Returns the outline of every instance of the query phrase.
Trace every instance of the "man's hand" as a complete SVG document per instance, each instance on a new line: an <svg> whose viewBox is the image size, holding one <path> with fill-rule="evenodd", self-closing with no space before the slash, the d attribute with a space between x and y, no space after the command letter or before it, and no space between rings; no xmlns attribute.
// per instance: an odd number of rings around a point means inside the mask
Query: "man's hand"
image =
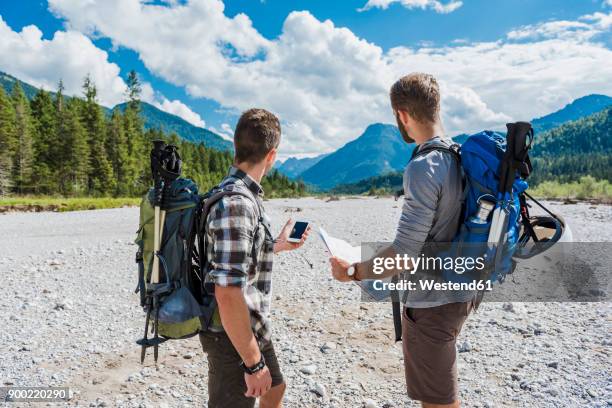
<svg viewBox="0 0 612 408"><path fill-rule="evenodd" d="M257 398L262 396L270 390L272 382L272 379L268 367L266 366L261 370L252 375L245 373L244 377L247 386L247 390L245 394L246 397L252 397Z"/></svg>
<svg viewBox="0 0 612 408"><path fill-rule="evenodd" d="M311 229L310 225L308 226L301 239L299 243L287 242L295 223L292 219L289 219L281 231L275 242L274 247L274 254L283 251L294 250L300 248L304 244L307 239Z"/></svg>
<svg viewBox="0 0 612 408"><path fill-rule="evenodd" d="M337 257L331 257L330 260L331 266L331 270L333 278L341 282L348 282L354 280L351 276L348 275L348 270L351 265L348 261Z"/></svg>

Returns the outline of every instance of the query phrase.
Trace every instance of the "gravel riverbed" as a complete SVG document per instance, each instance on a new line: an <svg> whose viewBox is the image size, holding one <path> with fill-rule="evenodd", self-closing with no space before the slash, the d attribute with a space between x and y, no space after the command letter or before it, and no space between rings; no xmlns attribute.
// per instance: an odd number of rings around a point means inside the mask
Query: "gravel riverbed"
<svg viewBox="0 0 612 408"><path fill-rule="evenodd" d="M197 339L169 342L161 346L157 370L150 352L143 366L139 361L140 350L134 341L142 336L144 317L135 293L136 277L134 236L138 221L138 208L64 213L17 213L0 215L0 386L69 386L74 396L67 404L82 406L205 406L207 395L207 362ZM276 258L273 299L274 341L288 385L286 407L417 407L405 394L401 345L394 344L390 304L361 303L357 286L337 283L330 278L326 251L315 233L301 251L281 254ZM484 303L467 321L458 341L461 397L466 407L612 407L610 303L593 303ZM277 232L288 217L315 222L332 234L353 242L392 241L401 205L389 198L349 198L335 201L307 198L265 202ZM572 226L575 241L612 241L612 207L582 203L568 205L550 203Z"/></svg>

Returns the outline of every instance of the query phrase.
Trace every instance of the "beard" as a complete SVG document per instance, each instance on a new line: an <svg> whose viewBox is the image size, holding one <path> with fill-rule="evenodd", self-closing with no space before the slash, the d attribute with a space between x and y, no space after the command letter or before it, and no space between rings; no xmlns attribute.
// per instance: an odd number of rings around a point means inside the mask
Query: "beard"
<svg viewBox="0 0 612 408"><path fill-rule="evenodd" d="M406 143L410 144L415 142L415 140L411 138L403 125L399 118L399 114L395 114L398 128L403 139Z"/></svg>

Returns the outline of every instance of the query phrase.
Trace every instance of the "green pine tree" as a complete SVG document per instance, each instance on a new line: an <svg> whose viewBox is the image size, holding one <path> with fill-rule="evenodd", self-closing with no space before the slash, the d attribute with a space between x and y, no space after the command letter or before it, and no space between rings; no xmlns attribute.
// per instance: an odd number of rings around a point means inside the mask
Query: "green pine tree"
<svg viewBox="0 0 612 408"><path fill-rule="evenodd" d="M2 87L0 87L0 196L10 193L12 185L12 179L13 159L16 146L16 120L15 111L11 99L7 96Z"/></svg>
<svg viewBox="0 0 612 408"><path fill-rule="evenodd" d="M41 89L35 96L30 104L34 127L35 128L33 142L34 156L33 175L32 179L33 187L35 193L50 194L55 192L58 183L57 174L59 167L59 163L57 159L57 153L59 149L57 137L57 127L55 109L53 101L49 93Z"/></svg>
<svg viewBox="0 0 612 408"><path fill-rule="evenodd" d="M58 128L58 134L62 148L60 155L61 164L60 173L60 188L62 192L67 195L81 195L87 191L87 184L89 168L89 148L85 131L80 121L78 101L71 100L64 105L60 114L61 118Z"/></svg>
<svg viewBox="0 0 612 408"><path fill-rule="evenodd" d="M18 81L13 88L12 96L16 117L16 138L17 144L13 159L13 181L16 191L21 194L31 192L32 188L31 184L33 171L33 162L34 156L32 136L34 132L34 128L31 118L29 102L24 93Z"/></svg>
<svg viewBox="0 0 612 408"><path fill-rule="evenodd" d="M86 133L86 137L88 141L89 153L88 192L92 195L107 195L114 192L116 182L112 175L112 167L106 149L106 126L104 113L97 101L97 90L89 75L84 79L83 88L85 99L81 109L81 119Z"/></svg>
<svg viewBox="0 0 612 408"><path fill-rule="evenodd" d="M112 170L112 175L115 182L115 189L112 194L115 196L127 196L130 192L130 183L126 176L126 168L129 162L128 144L124 128L123 118L118 110L114 110L107 126L106 150L110 159Z"/></svg>
<svg viewBox="0 0 612 408"><path fill-rule="evenodd" d="M56 111L58 112L62 112L64 108L65 100L63 93L65 88L64 87L62 78L58 81L58 85L56 93L55 102Z"/></svg>
<svg viewBox="0 0 612 408"><path fill-rule="evenodd" d="M127 80L126 96L128 100L123 119L125 133L127 141L128 159L125 169L127 179L131 181L129 192L132 195L142 194L148 188L150 175L149 174L149 156L150 146L146 142L140 104L141 86L136 72L132 70L128 75Z"/></svg>

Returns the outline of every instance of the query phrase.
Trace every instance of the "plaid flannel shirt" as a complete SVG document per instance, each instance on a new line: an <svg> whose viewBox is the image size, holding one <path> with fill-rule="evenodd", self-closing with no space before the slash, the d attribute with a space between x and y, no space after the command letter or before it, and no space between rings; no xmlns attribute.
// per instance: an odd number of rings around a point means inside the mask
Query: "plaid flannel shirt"
<svg viewBox="0 0 612 408"><path fill-rule="evenodd" d="M228 287L241 287L250 313L252 330L258 339L270 340L271 334L270 316L271 286L274 240L270 233L270 224L263 207L263 189L259 184L244 172L232 166L227 177L221 182L220 187L233 183L235 188L249 190L256 202L241 195L225 196L211 207L207 220L206 242L208 265L205 283Z"/></svg>

